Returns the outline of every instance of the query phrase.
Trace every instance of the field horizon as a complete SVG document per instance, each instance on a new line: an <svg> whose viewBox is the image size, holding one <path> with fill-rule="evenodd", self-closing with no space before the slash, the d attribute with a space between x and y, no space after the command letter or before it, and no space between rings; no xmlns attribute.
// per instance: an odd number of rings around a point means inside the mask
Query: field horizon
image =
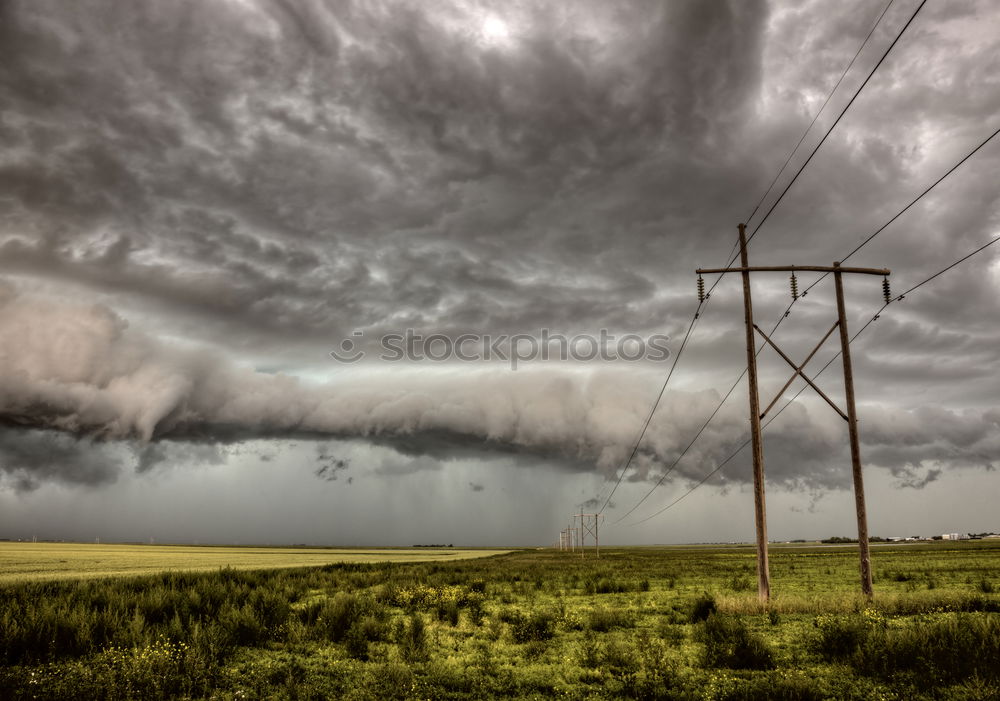
<svg viewBox="0 0 1000 701"><path fill-rule="evenodd" d="M203 572L226 568L244 570L289 568L353 563L452 561L510 552L510 549L437 547L343 547L257 546L108 543L30 542L0 542L0 583L19 581L36 581L146 575L164 572Z"/></svg>

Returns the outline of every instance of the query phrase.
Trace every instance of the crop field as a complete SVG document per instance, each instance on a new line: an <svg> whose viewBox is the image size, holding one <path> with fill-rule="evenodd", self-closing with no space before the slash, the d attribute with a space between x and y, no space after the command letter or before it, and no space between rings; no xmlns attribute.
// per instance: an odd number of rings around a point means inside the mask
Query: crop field
<svg viewBox="0 0 1000 701"><path fill-rule="evenodd" d="M158 573L166 571L208 571L226 567L236 569L268 569L337 563L414 562L463 559L486 556L506 551L479 549L431 548L371 549L355 548L349 549L189 546L167 545L0 542L0 581L82 578Z"/></svg>
<svg viewBox="0 0 1000 701"><path fill-rule="evenodd" d="M856 547L772 547L772 602L758 602L752 548L603 548L600 559L544 549L444 562L345 562L314 567L155 574L67 581L7 581L0 584L0 698L429 699L534 698L609 699L999 699L1000 687L1000 542L977 541L897 545L872 549L876 594L870 602L859 595Z"/></svg>

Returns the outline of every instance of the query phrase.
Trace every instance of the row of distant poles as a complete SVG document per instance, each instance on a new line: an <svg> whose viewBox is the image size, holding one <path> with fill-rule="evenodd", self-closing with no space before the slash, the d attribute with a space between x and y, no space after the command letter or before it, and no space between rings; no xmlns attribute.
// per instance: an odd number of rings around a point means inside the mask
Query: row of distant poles
<svg viewBox="0 0 1000 701"><path fill-rule="evenodd" d="M588 535L593 538L596 557L600 556L599 541L599 522L604 519L601 513L585 513L581 512L573 515L571 525L559 532L558 549L562 551L575 552L579 550L581 557L585 557L585 548Z"/></svg>
<svg viewBox="0 0 1000 701"><path fill-rule="evenodd" d="M847 422L850 446L857 520L860 561L861 589L864 595L870 597L873 592L867 521L851 358L842 279L845 273L883 276L883 293L888 304L891 298L888 281L889 269L844 267L835 261L832 266L749 266L745 223L739 225L740 267L697 270L699 301L705 300L703 274L741 273L743 284L747 354L756 531L758 587L759 598L764 601L770 599L770 585L764 480L764 462L761 421L795 379L800 376L813 389ZM754 321L750 281L750 272L790 272L793 299L798 296L797 280L794 274L798 271L832 273L834 277L838 318L802 363L796 365ZM842 409L803 372L804 368L835 330L839 330L845 390L846 411ZM762 413L760 407L757 379L755 331L793 368L793 374Z"/></svg>

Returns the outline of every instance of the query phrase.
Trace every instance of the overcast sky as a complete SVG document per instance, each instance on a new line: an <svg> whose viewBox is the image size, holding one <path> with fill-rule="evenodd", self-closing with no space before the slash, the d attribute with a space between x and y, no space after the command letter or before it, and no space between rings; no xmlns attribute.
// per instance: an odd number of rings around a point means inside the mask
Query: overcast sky
<svg viewBox="0 0 1000 701"><path fill-rule="evenodd" d="M378 357L386 334L509 336L664 336L675 355L697 305L695 268L722 266L749 215L885 7L885 1L373 2L321 0L0 0L0 537L321 544L536 544L553 542L573 511L603 504L674 358L623 360L389 360ZM871 532L882 536L1000 530L995 504L1000 488L1000 246L983 252L886 309L853 346ZM828 265L840 259L1000 126L1000 5L930 0L757 234L750 248L751 263ZM744 442L749 432L745 381L654 494L616 525L674 462L745 367L741 286L733 276L720 282L701 316L635 459L608 507L602 538L617 543L753 540L750 456L745 450L689 497L641 525L629 525L678 499ZM776 540L856 533L845 422L809 390L768 427L765 440L770 536ZM894 293L901 292L1000 234L999 137L852 258L851 265L891 268ZM750 225L753 229L918 6L918 0L894 0L843 83ZM826 279L795 305L775 337L798 362L835 320L832 284ZM880 278L854 275L846 279L850 330L859 329L883 304ZM760 275L754 279L755 315L769 329L790 301L786 275ZM762 402L769 403L790 370L766 349L760 355ZM819 384L843 405L839 365L833 364ZM836 353L835 335L806 369L814 372Z"/></svg>

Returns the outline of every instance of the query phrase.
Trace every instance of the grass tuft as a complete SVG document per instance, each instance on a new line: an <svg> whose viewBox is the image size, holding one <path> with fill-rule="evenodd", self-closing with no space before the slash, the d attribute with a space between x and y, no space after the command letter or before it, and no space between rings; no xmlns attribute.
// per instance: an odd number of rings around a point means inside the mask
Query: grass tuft
<svg viewBox="0 0 1000 701"><path fill-rule="evenodd" d="M713 612L702 624L696 635L696 640L704 644L703 667L722 667L736 669L770 669L776 666L773 653L762 636L751 631L741 619Z"/></svg>

